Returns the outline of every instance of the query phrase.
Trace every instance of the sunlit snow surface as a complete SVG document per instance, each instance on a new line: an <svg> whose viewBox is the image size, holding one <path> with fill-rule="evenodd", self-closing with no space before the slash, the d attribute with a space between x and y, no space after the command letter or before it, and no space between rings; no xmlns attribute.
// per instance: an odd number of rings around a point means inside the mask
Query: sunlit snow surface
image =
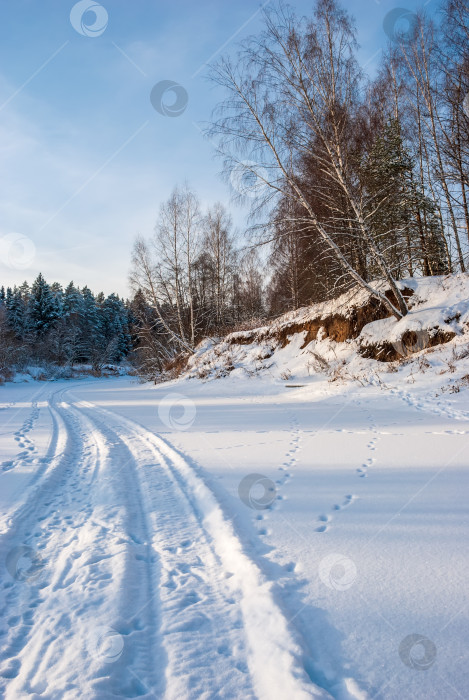
<svg viewBox="0 0 469 700"><path fill-rule="evenodd" d="M155 386L126 379L5 385L0 388L0 545L1 551L0 696L7 698L252 698L292 700L299 698L465 699L469 694L467 655L468 506L469 390L435 397L435 390L389 375L387 389L308 378L304 387L286 388L280 379L234 377L206 383L194 380Z"/></svg>

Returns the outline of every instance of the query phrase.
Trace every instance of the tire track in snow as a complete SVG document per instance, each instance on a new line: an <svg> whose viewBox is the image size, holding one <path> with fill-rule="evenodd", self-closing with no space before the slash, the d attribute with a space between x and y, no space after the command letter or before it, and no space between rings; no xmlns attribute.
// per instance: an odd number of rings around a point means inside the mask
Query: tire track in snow
<svg viewBox="0 0 469 700"><path fill-rule="evenodd" d="M37 492L34 507L22 510L17 525L3 544L32 547L40 553L43 569L38 580L23 582L6 580L3 589L2 609L6 611L7 630L0 640L0 692L6 700L45 694L52 698L156 697L141 680L143 671L153 673L154 661L159 651L150 644L154 625L140 631L138 617L129 623L121 621L153 596L142 577L149 567L138 538L139 532L138 514L143 511L137 488L130 470L131 458L121 444L115 454L111 445L88 419L72 407L57 401L59 434L66 432L66 448L53 475ZM108 631L122 644L121 665L111 664L104 647L109 640ZM107 516L124 537L110 536L102 522ZM116 472L119 476L118 487L112 477ZM122 590L127 591L125 601L120 594ZM133 539L124 536L131 531Z"/></svg>
<svg viewBox="0 0 469 700"><path fill-rule="evenodd" d="M44 492L53 487L56 482L61 476L67 462L63 458L67 450L68 436L64 424L54 408L48 403L48 409L51 417L52 431L48 447L45 456L38 459L38 466L28 485L25 489L22 500L17 505L15 511L7 514L0 519L0 546L3 536L14 531L17 526L28 519L34 511Z"/></svg>
<svg viewBox="0 0 469 700"><path fill-rule="evenodd" d="M148 514L153 549L157 554L161 571L161 583L159 592L160 632L167 658L166 668L160 668L160 674L166 677L165 699L172 700L183 698L234 698L241 697L254 700L254 693L246 662L247 653L241 616L232 593L230 582L220 570L218 560L193 511L167 467L160 452L148 440L146 435L113 413L98 410L78 404L100 431L110 430L128 449L138 470L145 501L143 508ZM146 607L144 603L139 614L144 617Z"/></svg>
<svg viewBox="0 0 469 700"><path fill-rule="evenodd" d="M47 590L52 584L54 574L61 573L60 565L48 566L50 559L55 560L55 549L50 542L52 535L60 530L57 504L63 496L60 487L66 483L77 454L77 447L55 410L50 406L51 413L54 417L52 435L47 455L47 459L32 480L36 485L29 489L29 495L13 515L9 523L9 529L1 539L2 560L18 547L24 548L39 559L38 576L32 580L21 577L15 580L4 571L1 605L7 625L1 640L0 688L6 679L8 683L4 690L4 698L15 698L25 694L44 693L48 687L48 682L43 678L38 680L36 669L48 655L49 645L55 640L54 634L48 633L51 621L46 613L44 622L44 609L47 605ZM62 537L61 552L67 549L68 543Z"/></svg>
<svg viewBox="0 0 469 700"><path fill-rule="evenodd" d="M92 635L85 633L88 650L102 656L100 646L110 640L117 646L116 659L106 653L92 683L93 697L139 697L152 698L161 696L164 689L164 676L161 672L161 665L164 655L158 636L159 621L158 602L159 562L153 546L146 499L137 473L138 465L132 452L112 428L88 414L89 403L80 402L70 405L71 411L76 414L83 426L107 452L101 483L91 498L90 524L100 531L98 546L86 554L86 562L91 568L108 559L115 560L108 575L112 581L112 600L101 600L94 611L98 622Z"/></svg>
<svg viewBox="0 0 469 700"><path fill-rule="evenodd" d="M278 700L290 697L300 700L304 698L330 698L329 693L316 685L309 679L302 664L303 651L294 639L287 621L274 599L272 584L265 577L259 568L244 552L231 524L225 518L221 508L213 493L202 479L183 457L161 438L154 435L135 422L95 406L96 411L111 417L152 447L156 456L163 459L166 466L191 506L219 561L219 577L228 582L233 596L237 601L242 615L243 630L247 643L247 661L256 696L260 700Z"/></svg>

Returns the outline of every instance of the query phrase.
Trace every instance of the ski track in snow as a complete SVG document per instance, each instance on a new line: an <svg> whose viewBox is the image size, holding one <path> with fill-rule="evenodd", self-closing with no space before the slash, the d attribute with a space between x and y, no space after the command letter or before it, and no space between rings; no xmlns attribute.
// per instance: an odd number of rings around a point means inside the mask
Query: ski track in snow
<svg viewBox="0 0 469 700"><path fill-rule="evenodd" d="M0 531L0 551L3 559L18 546L34 553L34 566L25 582L5 577L0 597L3 624L0 628L0 695L7 700L19 698L114 698L118 697L169 698L254 698L274 700L332 697L308 678L301 660L305 652L274 597L273 586L255 562L249 558L228 519L197 469L163 440L127 418L74 398L70 389L61 389L51 395L48 407L54 425L49 447L18 507ZM282 485L287 482L299 448L300 430L293 416L291 447L281 470L285 472ZM37 458L27 435L38 415L35 406L16 436L20 447ZM352 679L343 679L346 687L353 688ZM16 455L17 464L27 455Z"/></svg>

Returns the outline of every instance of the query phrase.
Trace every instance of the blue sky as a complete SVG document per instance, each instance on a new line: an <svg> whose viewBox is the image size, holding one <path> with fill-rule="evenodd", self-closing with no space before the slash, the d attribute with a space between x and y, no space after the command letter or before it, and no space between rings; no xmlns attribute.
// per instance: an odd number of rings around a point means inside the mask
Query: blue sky
<svg viewBox="0 0 469 700"><path fill-rule="evenodd" d="M2 0L2 21L0 26L0 285L32 281L41 270L48 280L89 286L95 291L128 293L127 279L132 242L137 234L151 235L160 203L169 196L173 186L186 180L196 189L204 206L219 200L231 206L237 227L243 232L246 211L230 203L230 187L219 177L220 164L214 157L213 147L200 133L200 124L208 120L220 94L206 81L206 64L224 46L221 53L234 52L238 40L260 29L260 3L252 0L223 1L151 0L102 0L101 23L91 27L97 16L91 12L82 15L82 23L75 20L86 3L82 4L69 19L74 0ZM361 47L360 60L372 72L379 63L379 51L388 41L382 27L385 15L398 5L413 11L423 4L409 0L397 4L394 0L348 0L346 7L356 19ZM157 113L149 100L154 84L168 79L183 86L188 96L187 108L176 118ZM313 3L297 0L289 3L301 13L308 13ZM25 240L9 250L1 241L6 241ZM436 8L436 0L426 4L429 11Z"/></svg>

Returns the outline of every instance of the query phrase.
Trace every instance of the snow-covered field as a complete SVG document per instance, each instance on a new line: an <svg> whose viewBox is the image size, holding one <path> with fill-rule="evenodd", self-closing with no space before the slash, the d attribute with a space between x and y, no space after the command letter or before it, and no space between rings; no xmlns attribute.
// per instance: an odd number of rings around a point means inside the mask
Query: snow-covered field
<svg viewBox="0 0 469 700"><path fill-rule="evenodd" d="M318 377L300 382L307 386L287 388L280 379L230 377L206 384L194 379L155 386L124 378L7 385L0 388L0 542L2 563L0 586L0 696L10 700L21 698L255 698L273 700L308 698L457 699L469 696L467 579L469 400L469 391L439 396L390 374L386 388L332 383Z"/></svg>

